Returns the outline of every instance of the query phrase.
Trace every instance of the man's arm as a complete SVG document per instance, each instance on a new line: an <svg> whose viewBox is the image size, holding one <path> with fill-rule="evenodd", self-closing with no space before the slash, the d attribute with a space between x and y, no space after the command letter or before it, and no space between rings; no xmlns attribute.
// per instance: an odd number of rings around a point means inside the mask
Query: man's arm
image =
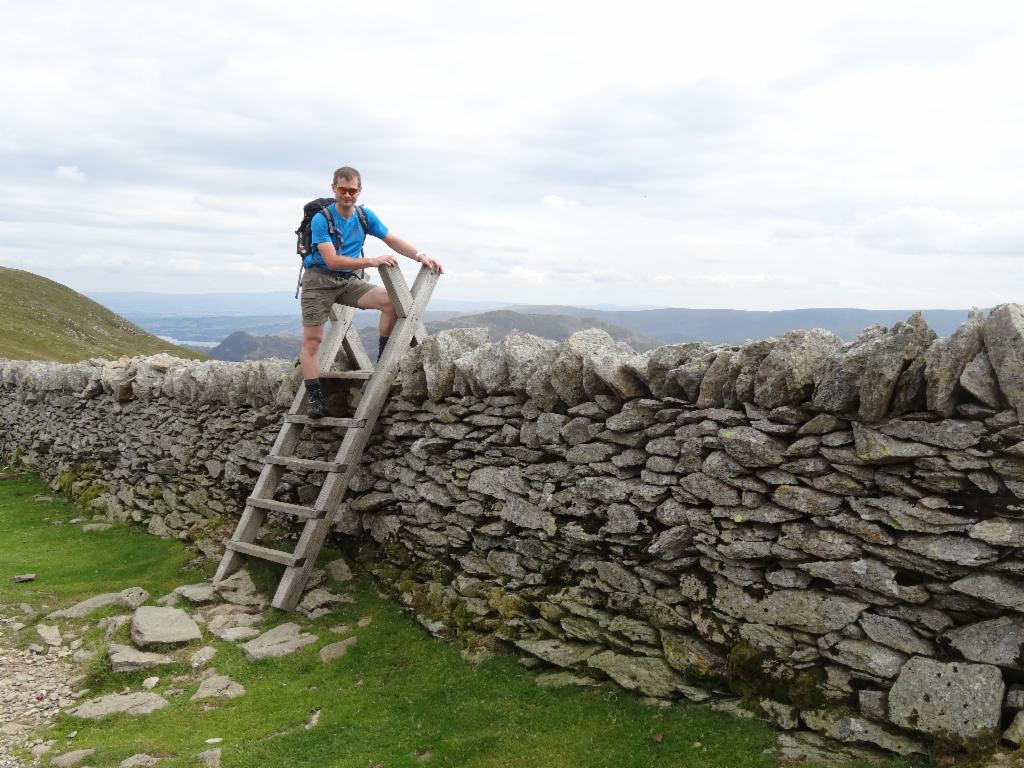
<svg viewBox="0 0 1024 768"><path fill-rule="evenodd" d="M371 258L355 258L338 255L333 243L328 241L316 244L317 249L328 268L332 270L358 270L386 265L393 266L397 264L397 260L389 255Z"/></svg>
<svg viewBox="0 0 1024 768"><path fill-rule="evenodd" d="M409 243L393 234L389 232L383 238L384 243L401 255L419 262L433 271L439 274L443 273L442 265L436 260L419 251Z"/></svg>

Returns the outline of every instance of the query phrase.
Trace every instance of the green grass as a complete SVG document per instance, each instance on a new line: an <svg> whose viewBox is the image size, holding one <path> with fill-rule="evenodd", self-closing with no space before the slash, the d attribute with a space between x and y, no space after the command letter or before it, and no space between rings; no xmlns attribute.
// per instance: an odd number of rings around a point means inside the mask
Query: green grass
<svg viewBox="0 0 1024 768"><path fill-rule="evenodd" d="M184 691L166 709L145 717L121 717L92 723L63 714L46 737L58 739L53 755L75 748L97 747L91 766L114 766L136 751L166 756L160 767L195 766L194 755L207 748L206 739L220 737L224 768L248 768L452 766L468 768L592 768L725 767L767 768L775 763L761 752L773 743L775 733L762 722L737 720L702 706L679 705L660 711L616 687L541 689L512 656L499 656L474 667L464 661L456 650L431 637L363 575L350 588L356 602L314 622L270 610L269 624L290 619L319 634L321 641L289 657L249 664L235 645L206 637L218 650L212 666L247 687L246 695L208 710L188 701L200 681L186 666L124 676L111 673L101 652L89 667L89 697L133 687L150 674L160 674L159 693L174 685ZM23 475L0 480L0 603L64 606L91 595L140 585L157 598L178 585L197 581L202 575L186 566L190 556L179 543L154 538L137 528L119 526L101 533L85 534L78 525L51 525L86 513L66 501L34 502L31 496L47 491L35 477ZM353 627L361 616L373 617L368 627L353 629L359 639L345 658L323 665L316 649L340 638L328 629L342 623ZM36 582L10 585L9 575L35 571ZM98 629L85 630L86 647L103 648ZM321 710L319 725L309 731L303 727L314 709ZM15 640L23 645L36 640L31 624ZM274 574L265 568L254 574L258 582L270 581ZM94 627L93 622L67 622L62 627ZM194 643L181 655L185 660L199 643ZM73 741L64 738L72 729L78 732Z"/></svg>
<svg viewBox="0 0 1024 768"><path fill-rule="evenodd" d="M170 344L146 332L97 303L61 284L26 271L0 267L0 304L4 309L0 329L0 358L46 360L74 362L94 357L118 357L122 355L149 355L164 352L183 358L208 359L205 355Z"/></svg>

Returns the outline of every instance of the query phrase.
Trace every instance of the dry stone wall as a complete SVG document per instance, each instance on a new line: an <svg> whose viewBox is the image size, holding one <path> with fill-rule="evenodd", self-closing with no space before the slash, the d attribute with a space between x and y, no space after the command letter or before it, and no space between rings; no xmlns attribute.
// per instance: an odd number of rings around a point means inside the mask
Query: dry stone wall
<svg viewBox="0 0 1024 768"><path fill-rule="evenodd" d="M918 314L891 328L871 328L847 345L827 331L800 331L738 346L670 345L639 355L600 331L584 331L559 344L519 333L489 344L482 328L443 332L410 352L337 526L378 544L378 572L433 631L450 636L471 651L498 643L517 648L555 681L612 680L649 698L694 700L733 695L785 728L807 727L842 741L873 744L901 754L944 748L984 749L1001 737L1017 744L1024 734L1024 425L1024 307L1003 304L986 317L976 310L952 336L938 339ZM234 365L152 358L67 366L17 362L0 363L0 452L65 482L106 515L137 518L157 533L198 539L213 554L210 528L229 531L294 390L294 372L283 361ZM287 474L280 498L310 502L318 479ZM302 448L305 456L329 456L341 438L332 430L316 430Z"/></svg>

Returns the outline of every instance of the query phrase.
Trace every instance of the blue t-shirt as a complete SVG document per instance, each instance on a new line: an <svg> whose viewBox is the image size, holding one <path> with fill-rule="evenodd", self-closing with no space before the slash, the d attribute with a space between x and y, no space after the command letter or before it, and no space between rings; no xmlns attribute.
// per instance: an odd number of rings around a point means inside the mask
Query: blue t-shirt
<svg viewBox="0 0 1024 768"><path fill-rule="evenodd" d="M332 203L328 207L333 219L336 230L334 245L338 254L346 257L357 258L361 256L367 234L383 239L389 230L369 208L363 208L368 226L368 232L364 232L354 209L350 218L346 220L338 213L336 203ZM327 221L323 213L317 213L313 218L311 224L311 253L304 256L304 262L307 267L317 267L328 269L317 247L319 243L331 242ZM342 272L350 272L354 270L332 270Z"/></svg>

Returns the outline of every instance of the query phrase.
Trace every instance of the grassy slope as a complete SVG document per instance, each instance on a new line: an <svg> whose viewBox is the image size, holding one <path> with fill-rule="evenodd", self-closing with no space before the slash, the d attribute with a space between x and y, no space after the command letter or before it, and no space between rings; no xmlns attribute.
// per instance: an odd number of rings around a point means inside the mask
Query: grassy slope
<svg viewBox="0 0 1024 768"><path fill-rule="evenodd" d="M139 686L149 674L160 674L159 693L174 685L184 690L167 708L150 716L90 722L63 715L47 736L58 740L53 754L90 746L99 750L89 764L103 768L137 752L166 756L160 767L191 766L208 738L221 737L224 767L255 766L262 768L459 766L465 768L655 768L663 766L768 768L774 763L761 753L773 740L773 732L761 722L738 721L704 707L679 705L666 710L655 710L611 685L593 690L539 688L512 657L498 657L477 666L466 664L455 650L432 638L394 603L381 597L367 578L359 576L352 590L355 602L315 622L271 611L273 623L290 619L319 634L321 641L291 656L249 664L235 645L206 637L218 650L212 666L247 687L246 695L207 710L189 701L199 678L184 665L153 672L113 675L101 652L89 669L89 697ZM85 513L65 501L33 502L32 495L46 491L36 478L24 475L0 480L0 603L63 606L90 595L140 584L156 599L179 584L195 582L201 575L184 567L189 555L178 542L160 540L134 528L119 526L101 533L85 534L78 525L52 525ZM341 637L328 629L339 624L354 626L363 615L373 617L345 658L323 665L315 650ZM103 650L103 640L95 625L97 613L90 623L63 623L62 632L75 625L85 628L86 646ZM35 571L36 582L10 585L9 575ZM38 641L31 622L15 639L21 645ZM308 731L303 727L314 709L322 710L319 725ZM261 583L274 576L266 569L255 574ZM73 742L64 738L72 730L79 731ZM186 660L198 642L180 654ZM127 626L116 639L127 642Z"/></svg>
<svg viewBox="0 0 1024 768"><path fill-rule="evenodd" d="M73 362L94 357L114 357L165 352L179 357L205 359L203 355L168 343L148 333L93 301L56 282L28 272L0 267L0 305L3 309L0 318L0 357L11 359L31 359Z"/></svg>

